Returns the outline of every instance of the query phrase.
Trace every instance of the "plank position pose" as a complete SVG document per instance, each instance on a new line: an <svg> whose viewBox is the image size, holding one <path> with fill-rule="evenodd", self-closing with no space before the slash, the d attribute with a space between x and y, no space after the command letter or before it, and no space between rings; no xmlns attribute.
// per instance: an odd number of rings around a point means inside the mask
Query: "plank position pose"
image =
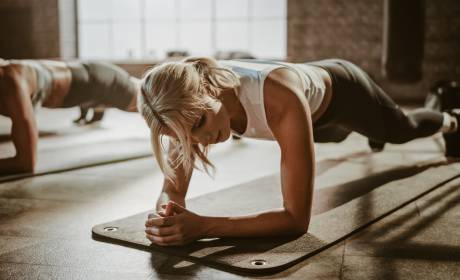
<svg viewBox="0 0 460 280"><path fill-rule="evenodd" d="M144 76L138 101L138 109L151 130L152 145L156 159L165 177L161 198L168 197L170 201L159 199L157 203L158 214L149 215L145 225L146 238L159 245L181 245L204 237L242 237L304 234L307 230L310 222L315 170L314 142L342 141L352 130L378 142L402 143L421 137L429 136L441 131L445 136L448 156L460 156L458 147L457 116L453 114L421 108L405 114L363 70L348 61L336 59L325 60L302 64L247 60L216 61L209 58L190 58L178 62L164 63L148 71ZM213 166L206 157L209 145L225 141L232 133L247 137L278 141L281 152L281 182L283 201L283 208L246 216L230 217L215 217L201 216L186 209L185 198L191 176L197 160L201 162L206 173ZM169 139L169 151L163 151L161 140L164 135Z"/></svg>
<svg viewBox="0 0 460 280"><path fill-rule="evenodd" d="M88 108L97 108L114 107L126 111L135 112L137 95L140 89L140 81L134 78L117 66L105 63L95 62L63 62L39 60L0 60L0 115L11 118L12 122L11 135L17 154L13 157L0 159L0 174L10 174L26 172L33 172L37 156L38 131L34 111L39 106L50 108L64 108L80 106L82 111L82 116L79 121L84 117ZM95 111L93 121L102 117L100 112Z"/></svg>

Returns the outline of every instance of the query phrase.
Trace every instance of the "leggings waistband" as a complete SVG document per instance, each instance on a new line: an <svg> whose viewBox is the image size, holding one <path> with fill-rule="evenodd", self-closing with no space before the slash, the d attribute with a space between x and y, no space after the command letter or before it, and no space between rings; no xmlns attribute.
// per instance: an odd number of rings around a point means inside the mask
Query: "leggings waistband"
<svg viewBox="0 0 460 280"><path fill-rule="evenodd" d="M70 62L67 64L72 74L72 81L69 92L63 104L64 107L69 107L82 105L85 106L91 106L102 105L108 107L114 107L125 110L132 100L137 94L137 90L136 85L132 82L129 74L119 67L108 63L89 61L83 62Z"/></svg>

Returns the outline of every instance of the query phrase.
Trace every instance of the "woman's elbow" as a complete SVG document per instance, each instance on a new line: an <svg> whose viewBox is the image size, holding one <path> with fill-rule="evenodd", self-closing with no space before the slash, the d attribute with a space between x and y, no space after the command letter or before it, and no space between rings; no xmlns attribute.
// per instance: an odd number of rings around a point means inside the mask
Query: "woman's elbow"
<svg viewBox="0 0 460 280"><path fill-rule="evenodd" d="M292 215L289 215L291 219L291 227L290 225L291 230L290 230L294 235L304 234L308 232L308 230L310 222L310 218L308 217L296 217Z"/></svg>
<svg viewBox="0 0 460 280"><path fill-rule="evenodd" d="M309 225L309 221L304 221L306 222L300 222L296 223L296 224L294 228L294 233L297 234L302 234L302 235L308 232Z"/></svg>

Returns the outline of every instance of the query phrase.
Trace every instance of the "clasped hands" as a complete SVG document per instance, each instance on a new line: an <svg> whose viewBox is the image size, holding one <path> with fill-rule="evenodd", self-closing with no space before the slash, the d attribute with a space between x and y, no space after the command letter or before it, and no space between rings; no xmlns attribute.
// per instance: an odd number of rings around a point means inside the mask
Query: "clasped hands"
<svg viewBox="0 0 460 280"><path fill-rule="evenodd" d="M155 214L153 213L148 215L148 218L145 224L146 229L145 230L146 236L152 243L163 246L183 245L203 237L204 233L203 221L203 217L196 214L188 210L174 201L170 201L166 204L161 204L162 209Z"/></svg>

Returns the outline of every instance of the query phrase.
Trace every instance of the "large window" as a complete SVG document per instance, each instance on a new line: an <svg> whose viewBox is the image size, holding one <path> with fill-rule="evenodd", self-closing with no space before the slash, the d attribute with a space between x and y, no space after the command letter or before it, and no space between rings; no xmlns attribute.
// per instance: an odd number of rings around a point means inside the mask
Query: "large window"
<svg viewBox="0 0 460 280"><path fill-rule="evenodd" d="M218 51L238 51L247 52L256 57L265 58L284 59L286 55L286 0L78 0L79 53L81 58L116 59L140 59L144 58L159 59L164 59L169 51L185 51L192 55L213 55Z"/></svg>

